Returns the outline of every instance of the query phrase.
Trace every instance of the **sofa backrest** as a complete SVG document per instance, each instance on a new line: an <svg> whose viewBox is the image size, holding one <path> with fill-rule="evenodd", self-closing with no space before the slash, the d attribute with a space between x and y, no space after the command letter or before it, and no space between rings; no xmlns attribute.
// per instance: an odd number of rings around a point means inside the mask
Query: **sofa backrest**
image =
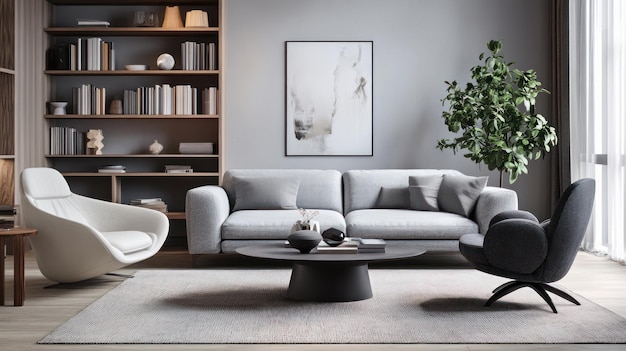
<svg viewBox="0 0 626 351"><path fill-rule="evenodd" d="M300 179L296 202L298 208L315 209L324 209L333 210L342 213L342 176L340 172L336 170L291 169L232 169L225 172L223 179L222 185L226 192L232 209L236 198L233 177L253 177L260 176L264 177L281 176L294 176Z"/></svg>
<svg viewBox="0 0 626 351"><path fill-rule="evenodd" d="M344 190L344 215L352 211L362 209L375 208L382 187L389 188L394 188L409 187L409 176L424 175L449 174L458 175L463 174L455 170L423 169L382 169L378 170L351 170L344 172L343 176Z"/></svg>

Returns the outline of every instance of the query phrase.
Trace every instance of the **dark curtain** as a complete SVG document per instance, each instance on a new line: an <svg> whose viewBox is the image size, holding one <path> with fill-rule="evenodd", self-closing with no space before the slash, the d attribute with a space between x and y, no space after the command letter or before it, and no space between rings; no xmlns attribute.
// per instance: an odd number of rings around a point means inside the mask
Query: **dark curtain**
<svg viewBox="0 0 626 351"><path fill-rule="evenodd" d="M556 130L559 139L556 147L551 153L552 160L551 165L551 208L554 212L557 201L565 189L571 182L570 153L570 129L569 72L569 0L551 0L552 34L552 79L553 83L552 94L552 122Z"/></svg>

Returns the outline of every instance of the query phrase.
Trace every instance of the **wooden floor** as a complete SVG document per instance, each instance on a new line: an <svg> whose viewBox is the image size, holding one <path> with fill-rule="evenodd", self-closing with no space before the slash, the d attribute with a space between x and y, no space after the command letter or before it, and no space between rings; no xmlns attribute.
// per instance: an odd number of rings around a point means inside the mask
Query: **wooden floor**
<svg viewBox="0 0 626 351"><path fill-rule="evenodd" d="M88 282L66 286L55 286L40 274L32 253L28 252L26 262L26 301L23 307L0 306L0 350L256 350L303 350L307 351L322 350L523 350L626 350L626 345L484 345L480 344L460 345L194 345L37 345L36 342L95 300L120 283L124 278L104 276ZM626 318L626 267L602 257L598 257L585 253L580 253L568 275L558 283ZM440 254L429 254L399 263L394 263L392 267L399 269L471 269L459 254ZM149 260L120 271L122 273L132 273L135 269L192 268L192 260L188 254L181 252L164 252ZM198 269L214 267L230 267L251 268L268 263L229 255L199 257L196 263ZM12 255L7 260L7 303L12 304ZM372 269L389 266L372 265Z"/></svg>

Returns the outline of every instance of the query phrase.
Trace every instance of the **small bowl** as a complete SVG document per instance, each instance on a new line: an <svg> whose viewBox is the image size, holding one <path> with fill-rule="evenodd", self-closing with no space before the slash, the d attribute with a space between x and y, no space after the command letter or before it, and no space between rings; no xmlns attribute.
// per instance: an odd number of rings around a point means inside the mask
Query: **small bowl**
<svg viewBox="0 0 626 351"><path fill-rule="evenodd" d="M307 254L308 253L319 244L322 239L321 235L317 231L307 230L301 230L293 232L289 235L287 239L290 245L294 248L298 250L303 254Z"/></svg>
<svg viewBox="0 0 626 351"><path fill-rule="evenodd" d="M125 65L126 70L134 71L138 71L147 70L148 68L148 66L147 65L133 64L128 64L130 65Z"/></svg>

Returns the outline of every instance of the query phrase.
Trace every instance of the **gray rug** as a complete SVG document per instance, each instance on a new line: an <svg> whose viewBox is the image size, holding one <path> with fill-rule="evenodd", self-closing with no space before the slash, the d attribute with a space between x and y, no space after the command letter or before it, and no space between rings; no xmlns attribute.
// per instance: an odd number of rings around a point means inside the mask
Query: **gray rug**
<svg viewBox="0 0 626 351"><path fill-rule="evenodd" d="M626 319L580 296L573 294L583 305L576 306L554 295L553 299L559 314L552 313L547 305L531 289L521 289L489 307L482 306L493 289L505 280L472 270L371 269L370 274L374 297L368 300L344 303L311 303L291 301L285 297L290 275L290 270L198 269L194 270L148 270L136 272L135 278L128 279L42 339L39 343L116 343L165 344L205 343L465 343L626 343Z"/></svg>

